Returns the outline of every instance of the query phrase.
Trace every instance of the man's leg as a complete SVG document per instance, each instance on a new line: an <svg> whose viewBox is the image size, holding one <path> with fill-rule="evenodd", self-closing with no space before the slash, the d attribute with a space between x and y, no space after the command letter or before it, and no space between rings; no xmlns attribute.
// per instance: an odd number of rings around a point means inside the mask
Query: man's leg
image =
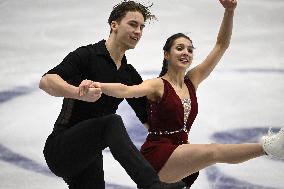
<svg viewBox="0 0 284 189"><path fill-rule="evenodd" d="M121 118L120 116L112 114L101 118L86 120L67 130L63 133L56 137L56 141L52 143L53 147L52 151L53 159L56 163L57 175L62 177L71 184L73 178L82 173L96 160L98 154L100 154L102 149L108 146L110 149L114 157L122 166L140 189L180 189L186 184L182 183L169 184L161 183L157 174L150 164L146 161L142 155L137 149L130 139L127 133Z"/></svg>
<svg viewBox="0 0 284 189"><path fill-rule="evenodd" d="M156 189L162 188L166 189L175 188L179 189L184 187L186 185L183 183L179 183L169 184L161 183L158 176L156 172L149 163L142 155L136 147L132 142L125 128L122 120L120 116L114 114L114 115L109 116L105 123L105 136L106 142L109 147L111 152L116 160L121 164L128 174L137 185L138 188L145 189L143 188Z"/></svg>
<svg viewBox="0 0 284 189"><path fill-rule="evenodd" d="M106 147L103 141L103 129L104 125L100 119L90 119L92 120L87 120L80 123L54 137L49 138L47 141L44 152L47 162L51 170L58 176L62 177L66 182L69 185L70 189L105 189L104 179L102 150Z"/></svg>
<svg viewBox="0 0 284 189"><path fill-rule="evenodd" d="M195 181L199 175L199 172L195 172L197 173L194 173L182 179L182 180L186 185L189 189Z"/></svg>
<svg viewBox="0 0 284 189"><path fill-rule="evenodd" d="M65 182L69 185L69 189L94 189L92 188L101 189L105 189L104 173L103 168L103 156L101 155L99 156L98 156L96 160L92 163L85 169L76 175L70 178L65 179Z"/></svg>

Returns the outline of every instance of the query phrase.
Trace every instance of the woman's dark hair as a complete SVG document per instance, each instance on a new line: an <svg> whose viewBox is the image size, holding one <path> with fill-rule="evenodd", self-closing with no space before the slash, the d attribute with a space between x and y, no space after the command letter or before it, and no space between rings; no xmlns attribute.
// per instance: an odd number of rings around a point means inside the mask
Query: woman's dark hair
<svg viewBox="0 0 284 189"><path fill-rule="evenodd" d="M188 39L192 44L192 40L189 37L182 33L179 33L175 34L169 37L166 42L163 48L164 52L170 52L171 47L172 47L175 40L182 37ZM168 62L164 57L162 69L159 75L159 77L161 77L165 75L167 73L168 69Z"/></svg>
<svg viewBox="0 0 284 189"><path fill-rule="evenodd" d="M140 12L143 16L145 22L148 20L156 19L155 15L152 14L149 9L154 4L147 6L140 3L138 3L134 1L125 0L120 3L114 6L112 11L109 17L108 22L110 26L111 24L111 22L114 21L120 22L127 13L128 12L132 12L136 11Z"/></svg>

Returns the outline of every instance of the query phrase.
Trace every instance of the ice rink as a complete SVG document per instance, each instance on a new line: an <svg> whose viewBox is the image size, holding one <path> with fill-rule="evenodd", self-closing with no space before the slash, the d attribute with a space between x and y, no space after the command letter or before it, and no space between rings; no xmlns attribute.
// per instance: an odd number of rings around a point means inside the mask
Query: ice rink
<svg viewBox="0 0 284 189"><path fill-rule="evenodd" d="M80 46L89 44L108 38L109 30L107 19L112 8L118 1L83 0L79 1L71 0L0 0L0 189L60 189L67 188L66 184L48 170L42 152L45 141L52 130L53 126L61 107L62 99L49 96L37 87L42 74L62 61L67 54ZM191 143L232 143L255 142L271 127L276 131L284 125L284 0L239 0L235 15L233 34L230 47L216 69L206 81L201 84L198 90L199 113L190 133L189 139ZM182 0L151 0L154 4L151 10L157 16L159 20L147 24L141 40L135 50L127 52L128 62L132 64L145 79L155 77L159 74L162 64L163 55L162 47L168 36L181 31L191 37L196 48L194 56L193 66L201 62L206 56L214 45L224 10L218 0L200 0L196 1ZM242 164L233 165L219 164L203 169L198 179L192 187L194 189L284 189L284 162L267 157L261 157ZM108 149L103 152L106 188L111 189L134 189L136 185L114 159ZM139 149L146 136L146 131L136 117L126 102L122 102L117 113L122 116L132 139Z"/></svg>

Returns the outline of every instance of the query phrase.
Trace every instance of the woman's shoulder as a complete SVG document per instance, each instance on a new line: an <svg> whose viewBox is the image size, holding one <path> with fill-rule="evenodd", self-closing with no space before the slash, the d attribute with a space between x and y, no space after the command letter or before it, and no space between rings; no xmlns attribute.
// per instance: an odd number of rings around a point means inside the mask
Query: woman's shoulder
<svg viewBox="0 0 284 189"><path fill-rule="evenodd" d="M150 85L151 85L155 92L152 94L147 96L148 99L153 102L157 102L160 101L161 97L163 96L164 90L164 82L162 78L158 77L159 78L154 78L146 80L144 81L147 81L151 83Z"/></svg>
<svg viewBox="0 0 284 189"><path fill-rule="evenodd" d="M195 92L196 90L197 89L192 81L192 80L187 74L184 78L185 83L190 87L193 89L194 89Z"/></svg>
<svg viewBox="0 0 284 189"><path fill-rule="evenodd" d="M145 82L147 82L152 83L150 84L158 87L159 86L163 86L163 79L159 77L157 78L153 78L145 80Z"/></svg>

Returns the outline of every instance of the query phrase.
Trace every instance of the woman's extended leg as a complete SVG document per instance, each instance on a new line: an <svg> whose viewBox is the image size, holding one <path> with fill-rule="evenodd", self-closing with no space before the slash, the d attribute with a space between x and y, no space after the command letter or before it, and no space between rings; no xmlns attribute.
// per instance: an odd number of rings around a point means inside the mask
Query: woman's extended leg
<svg viewBox="0 0 284 189"><path fill-rule="evenodd" d="M164 166L160 171L158 175L162 181L169 182L173 182L181 179L204 168L217 163L227 163L234 164L243 162L266 154L273 156L280 159L284 159L284 128L281 128L279 132L275 134L269 131L268 135L262 137L261 145L257 143L237 144L184 144L177 147Z"/></svg>
<svg viewBox="0 0 284 189"><path fill-rule="evenodd" d="M179 180L206 167L207 167L216 163L228 163L232 164L239 163L261 156L265 154L261 144L254 143L252 144L184 144L177 147L164 166L160 171L159 174L161 181L168 182L174 182Z"/></svg>

